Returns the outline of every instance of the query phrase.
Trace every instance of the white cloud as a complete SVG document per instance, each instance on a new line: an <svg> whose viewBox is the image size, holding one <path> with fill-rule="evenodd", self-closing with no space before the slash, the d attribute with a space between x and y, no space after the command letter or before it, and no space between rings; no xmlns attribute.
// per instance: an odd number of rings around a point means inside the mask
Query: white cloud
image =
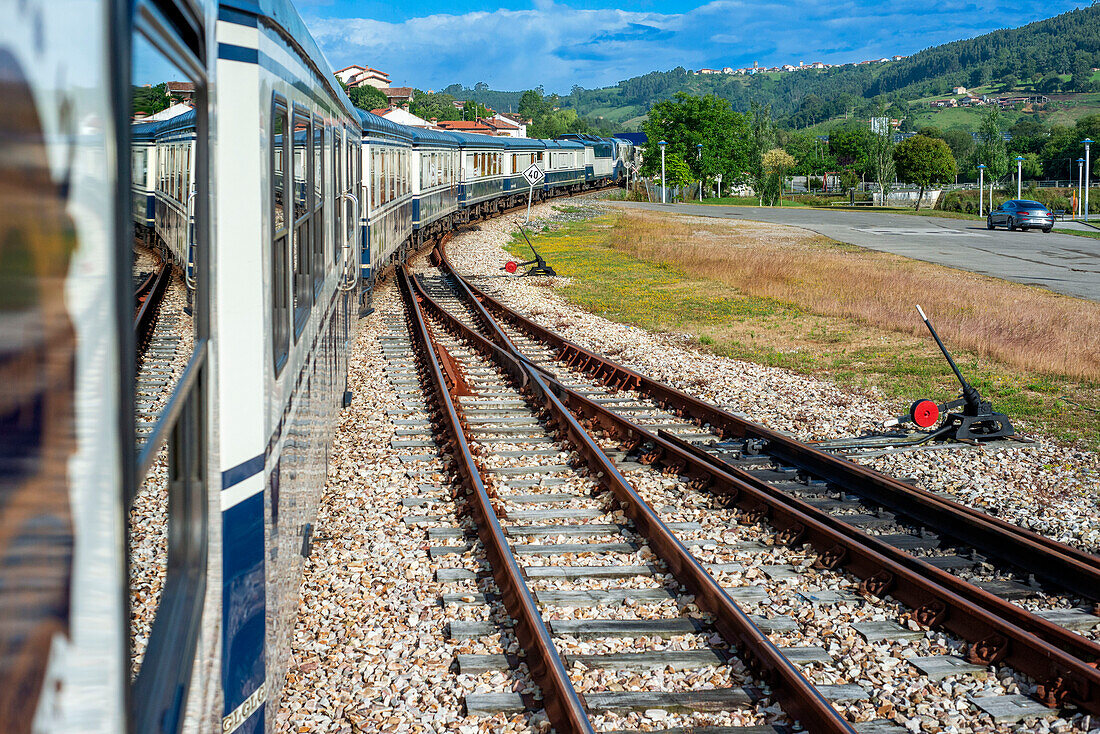
<svg viewBox="0 0 1100 734"><path fill-rule="evenodd" d="M549 0L534 0L531 8L428 15L393 23L364 18L348 19L323 18L314 12L308 26L335 66L364 62L389 72L395 82L435 89L457 81L469 85L483 80L496 89L522 89L542 84L550 91L567 91L574 83L593 88L650 71L684 66L689 68L751 65L755 59L767 65L816 60L838 63L899 53L908 54L936 44L985 32L1004 24L995 5L976 5L969 0L943 0L932 8L923 0L896 0L888 4L866 0L804 0L794 5L774 1L716 0L678 14L593 8L578 9ZM1016 25L1061 12L1047 0L1022 0ZM1056 0L1053 4L1069 10L1073 3Z"/></svg>

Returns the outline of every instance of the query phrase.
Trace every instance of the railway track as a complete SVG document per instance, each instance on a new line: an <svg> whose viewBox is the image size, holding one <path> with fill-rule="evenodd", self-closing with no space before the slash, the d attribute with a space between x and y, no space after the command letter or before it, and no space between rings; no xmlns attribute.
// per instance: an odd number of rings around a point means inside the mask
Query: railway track
<svg viewBox="0 0 1100 734"><path fill-rule="evenodd" d="M134 302L135 306L134 330L138 370L135 393L135 429L139 448L144 445L183 371L191 349L191 320L185 308L187 297L182 285L174 276L171 261L165 258L159 258L153 271L141 278L135 290ZM146 252L142 254L142 262L148 262L151 256Z"/></svg>
<svg viewBox="0 0 1100 734"><path fill-rule="evenodd" d="M591 429L597 429L604 449L689 479L696 488L730 501L742 522L768 522L779 542L816 551L816 565L856 575L862 594L897 599L911 610L904 622L945 629L966 641L961 659L939 661L947 669L961 670L960 663L979 666L1008 665L1036 681L1027 691L1048 705L1075 706L1097 713L1097 644L1091 638L1071 630L1094 630L1097 618L1076 606L1094 600L1096 558L903 484L842 459L817 453L803 444L705 404L573 345L504 308L487 294L455 277L444 257L444 271L420 295L453 330L477 323L502 353L522 354L528 368L543 375L547 388ZM1043 585L1067 587L1073 595L1059 599L1053 609L1028 611L1029 599ZM992 715L1036 710L1032 703L1016 695L976 703ZM879 625L879 640L903 634L904 626ZM1022 569L1032 574L1027 585L1010 578ZM1012 553L1019 548L1030 556L1016 562ZM434 288L443 305L428 294Z"/></svg>
<svg viewBox="0 0 1100 734"><path fill-rule="evenodd" d="M537 375L482 337L471 345L446 332L438 318L426 319L411 296L412 287L403 272L399 274L422 371L428 374L448 450L463 481L465 501L476 520L477 537L492 570L492 588L476 596L456 595L450 602L483 603L498 597L514 621L527 664L543 695L547 716L558 731L593 732L592 719L620 718L632 711L677 713L765 726L781 711L815 731L853 732L853 728L830 703L866 699L870 693L854 685L810 685L792 659L812 664L830 656L820 647L777 648L733 599L763 602L759 588L720 586L718 577L743 567L732 559L736 554L764 550L758 543L726 544L715 530L695 521L664 524ZM667 671L704 670L724 684L670 691L667 686L624 688L627 680ZM528 696L507 693L467 696L467 710L490 712L538 707ZM626 602L646 610L638 619L601 619L595 623L569 618L578 606L603 617ZM507 655L459 656L459 673L507 667L514 662ZM397 331L389 357L393 366L410 371L414 345ZM477 635L491 632L491 625L453 623L452 635ZM429 532L433 541L468 540L462 530ZM469 553L469 544L436 546L436 555ZM477 578L473 570L459 569L443 574L448 581ZM708 546L715 562L703 563L688 549ZM585 654L594 641L620 651L604 654ZM578 693L574 678L583 686L595 675L600 689ZM607 675L623 677L624 687L607 686ZM570 563L578 554L595 563ZM668 637L689 649L669 648ZM415 443L433 446L435 439L421 438ZM866 730L885 731L883 721Z"/></svg>

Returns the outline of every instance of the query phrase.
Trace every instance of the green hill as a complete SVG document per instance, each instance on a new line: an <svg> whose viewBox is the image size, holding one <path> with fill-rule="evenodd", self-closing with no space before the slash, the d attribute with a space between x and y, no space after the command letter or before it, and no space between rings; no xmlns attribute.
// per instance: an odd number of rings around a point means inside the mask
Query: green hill
<svg viewBox="0 0 1100 734"><path fill-rule="evenodd" d="M560 105L574 108L580 116L620 127L634 127L653 105L681 91L697 94L714 94L730 101L735 110L747 111L752 101L771 105L773 114L782 126L795 129L823 125L850 117L866 117L882 102L892 105L889 112L893 117L911 117L914 128L931 123L943 128L973 128L977 112L955 109L933 112L926 101L948 95L957 85L994 93L1031 93L1049 95L1054 101L1039 113L1046 123L1071 124L1076 118L1100 110L1100 83L1092 70L1100 64L1100 3L1017 28L1001 30L927 49L899 61L843 66L828 69L751 75L697 75L683 68L652 72L600 89L574 88L571 94L560 97ZM481 84L472 90L455 85L444 91L501 109L517 104L520 92L496 92Z"/></svg>

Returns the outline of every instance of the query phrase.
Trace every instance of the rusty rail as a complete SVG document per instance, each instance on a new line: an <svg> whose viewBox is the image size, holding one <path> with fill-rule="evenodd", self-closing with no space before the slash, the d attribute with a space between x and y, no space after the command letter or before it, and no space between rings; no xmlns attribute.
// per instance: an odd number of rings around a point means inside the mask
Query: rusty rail
<svg viewBox="0 0 1100 734"><path fill-rule="evenodd" d="M544 706L549 720L558 732L573 734L594 734L578 694L572 684L517 562L511 552L466 439L461 422L438 362L439 354L410 285L407 273L403 266L397 269L398 282L414 326L413 337L419 347L417 352L424 371L428 374L440 408L443 427L449 436L448 444L456 459L456 467L468 490L467 501L477 517L478 534L490 561L494 578L502 595L502 601L516 625L515 632L526 653L529 670L544 694Z"/></svg>
<svg viewBox="0 0 1100 734"><path fill-rule="evenodd" d="M1070 701L1095 714L1100 714L1100 672L1093 666L1100 657L1100 645L1026 611L868 535L807 504L666 434L656 435L551 379L549 383L571 410L593 424L598 423L625 442L652 441L651 460L663 462L670 470L691 477L696 486L729 495L751 521L768 519L779 532L780 541L792 544L809 543L822 555L818 563L827 568L843 567L862 579L862 591L879 596L890 594L914 610L914 619L925 626L944 626L970 643L970 660L989 665L1003 660L1040 681L1039 698L1050 706ZM607 382L644 387L648 379L592 354L586 361L587 372L601 375ZM480 310L488 300L499 310L524 320L451 272L466 287Z"/></svg>
<svg viewBox="0 0 1100 734"><path fill-rule="evenodd" d="M429 297L419 282L413 280L419 299L462 338L514 375L519 370L527 379L527 390L540 402L550 415L552 424L566 436L586 462L593 477L613 493L642 536L675 577L694 597L698 607L714 616L714 625L725 641L738 651L780 693L783 709L813 732L854 732L851 726L781 653L738 606L625 479L555 393L561 386L551 387L538 371L489 339L471 329Z"/></svg>
<svg viewBox="0 0 1100 734"><path fill-rule="evenodd" d="M770 456L790 464L959 539L990 556L996 557L1087 599L1100 602L1100 557L1080 550L905 483L859 464L814 448L794 439L729 413L663 383L636 372L580 346L518 314L478 288L459 277L443 253L441 266L464 283L479 303L520 330L554 348L565 365L584 372L613 388L639 390L680 416L703 425L707 424L723 438L756 439L764 442L764 451Z"/></svg>
<svg viewBox="0 0 1100 734"><path fill-rule="evenodd" d="M134 326L135 341L138 347L138 354L140 359L141 350L151 334L159 306L170 280L170 264L166 259L160 266L157 272L149 275L139 286L135 293L135 301L140 303L135 313Z"/></svg>

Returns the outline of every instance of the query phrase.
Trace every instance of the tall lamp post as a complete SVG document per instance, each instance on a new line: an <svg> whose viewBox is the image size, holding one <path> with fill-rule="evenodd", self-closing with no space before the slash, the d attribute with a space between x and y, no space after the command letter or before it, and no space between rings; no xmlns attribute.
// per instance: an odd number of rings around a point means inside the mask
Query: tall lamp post
<svg viewBox="0 0 1100 734"><path fill-rule="evenodd" d="M1083 169L1084 159L1079 157L1077 160L1079 172L1078 183L1077 210L1075 213L1076 218L1081 218L1084 177Z"/></svg>
<svg viewBox="0 0 1100 734"><path fill-rule="evenodd" d="M1088 204L1090 169L1090 151L1091 139L1086 138L1083 142L1085 146L1083 195L1082 199L1083 203L1083 213L1085 222L1089 222L1089 208Z"/></svg>
<svg viewBox="0 0 1100 734"><path fill-rule="evenodd" d="M1022 195L1022 164L1025 159L1023 156L1018 156L1014 159L1017 163L1018 168L1017 177L1017 199L1020 199Z"/></svg>
<svg viewBox="0 0 1100 734"><path fill-rule="evenodd" d="M700 174L701 176L699 186L699 199L701 203L703 200L703 183L701 167L701 155L703 147L701 143L696 144L697 154L697 161L699 161L700 167Z"/></svg>
<svg viewBox="0 0 1100 734"><path fill-rule="evenodd" d="M661 200L662 204L666 203L665 163L665 150L667 145L666 141L662 140L658 142L661 152L661 170L662 192Z"/></svg>
<svg viewBox="0 0 1100 734"><path fill-rule="evenodd" d="M977 166L979 173L979 216L983 216L984 190L984 171L986 168L986 164L980 164Z"/></svg>

